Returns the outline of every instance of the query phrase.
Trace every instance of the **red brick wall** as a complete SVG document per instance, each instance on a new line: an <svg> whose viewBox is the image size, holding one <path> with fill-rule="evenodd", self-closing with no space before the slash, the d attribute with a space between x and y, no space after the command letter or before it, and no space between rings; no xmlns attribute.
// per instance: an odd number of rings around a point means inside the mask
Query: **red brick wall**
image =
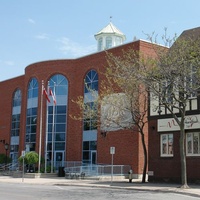
<svg viewBox="0 0 200 200"><path fill-rule="evenodd" d="M5 140L5 142L10 143L10 134L11 126L12 110L12 106L13 92L18 88L22 90L23 93L24 89L24 76L21 76L16 78L1 82L0 85L1 96L0 101L0 140ZM0 153L5 153L5 149L3 143L0 143Z"/></svg>
<svg viewBox="0 0 200 200"><path fill-rule="evenodd" d="M157 119L149 121L149 171L153 171L154 172L154 176L149 176L149 180L152 181L169 181L169 180L178 182L181 178L181 166L180 162L179 145L179 139L180 133L178 132L173 132L174 142L173 146L174 150L174 154L173 157L161 157L160 154L160 133L157 132ZM199 156L197 157L193 157L195 156L189 157L187 155L186 159L187 165L187 171L188 181L193 181L200 180L200 174L199 170L195 170L200 167L200 160ZM156 127L154 131L152 127Z"/></svg>
<svg viewBox="0 0 200 200"><path fill-rule="evenodd" d="M68 109L67 124L66 159L70 161L78 161L82 160L82 134L83 130L81 121L76 121L70 118L69 115L76 115L80 113L79 108L71 101L76 99L78 96L83 95L84 87L84 80L85 76L89 70L93 69L99 72L102 72L107 64L105 57L105 52L100 52L77 59L45 61L31 64L25 68L25 75L5 81L0 82L0 89L1 93L0 104L0 110L1 114L0 119L0 139L6 139L9 143L10 139L10 133L12 105L12 96L14 91L18 88L22 90L22 106L20 130L20 155L22 150L24 150L25 140L24 142L25 134L27 94L28 83L33 77L37 78L39 85L39 94L41 94L41 86L43 79L46 87L48 79L55 74L63 74L68 80L69 85L68 96ZM121 131L123 130L114 132L108 134L106 138L102 138L100 133L98 133L98 138L97 147L98 153L97 155L98 163L111 163L110 147L115 145L116 153L114 156L114 164L118 164L131 165L135 173L142 173L143 165L143 151L139 134L135 130L135 133L128 131ZM140 50L149 55L153 52L150 44L142 41L137 41L108 50L116 55L120 55L123 50L127 50L131 48ZM45 133L46 105L45 98L43 101L43 123L42 132ZM145 126L145 137L148 147L148 130ZM39 136L39 127L37 129L37 144L36 148L38 152ZM104 79L103 75L99 73L99 82ZM0 153L4 151L4 147L0 144ZM38 97L38 108L40 108L40 96ZM42 154L44 154L44 145L42 146ZM45 139L43 134L42 140L44 144ZM40 115L40 109L38 111L38 118ZM38 126L40 122L38 119Z"/></svg>

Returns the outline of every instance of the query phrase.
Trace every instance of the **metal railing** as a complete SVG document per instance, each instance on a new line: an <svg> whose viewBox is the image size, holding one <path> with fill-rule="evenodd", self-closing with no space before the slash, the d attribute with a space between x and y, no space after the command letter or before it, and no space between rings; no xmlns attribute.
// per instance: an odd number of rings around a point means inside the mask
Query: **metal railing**
<svg viewBox="0 0 200 200"><path fill-rule="evenodd" d="M127 175L129 171L132 168L128 165L80 165L82 166L66 167L65 168L65 172L74 173L79 173L84 172L86 176L103 176L110 175L112 172L114 176L122 176Z"/></svg>

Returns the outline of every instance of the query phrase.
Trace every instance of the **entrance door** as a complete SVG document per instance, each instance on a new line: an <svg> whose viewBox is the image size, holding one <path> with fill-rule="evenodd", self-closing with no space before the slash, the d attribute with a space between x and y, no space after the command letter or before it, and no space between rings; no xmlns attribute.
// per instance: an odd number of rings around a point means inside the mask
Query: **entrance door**
<svg viewBox="0 0 200 200"><path fill-rule="evenodd" d="M97 156L97 151L91 151L91 165L95 165L96 163L97 157L96 154Z"/></svg>
<svg viewBox="0 0 200 200"><path fill-rule="evenodd" d="M98 162L96 162L97 158L97 151L91 151L91 159L90 157L91 161L91 174L96 175L97 175L98 170L97 167L96 163Z"/></svg>
<svg viewBox="0 0 200 200"><path fill-rule="evenodd" d="M57 171L59 167L64 167L64 151L55 151L54 161L55 163L55 167Z"/></svg>

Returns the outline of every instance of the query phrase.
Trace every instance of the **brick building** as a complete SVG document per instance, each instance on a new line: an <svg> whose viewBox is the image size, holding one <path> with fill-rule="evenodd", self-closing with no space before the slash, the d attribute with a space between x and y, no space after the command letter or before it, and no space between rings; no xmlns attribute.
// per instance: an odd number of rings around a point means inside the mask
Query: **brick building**
<svg viewBox="0 0 200 200"><path fill-rule="evenodd" d="M151 44L145 41L140 40L124 44L123 43L125 36L111 23L95 35L98 43L98 52L84 57L73 59L53 60L43 61L31 64L25 68L24 75L0 82L0 89L1 93L0 104L0 139L9 144L8 155L12 158L12 162L15 163L23 150L40 152L40 135L41 137L41 156L50 162L53 159L55 167L57 162L64 164L64 161L81 161L86 164L111 164L110 147L115 147L114 165L130 165L134 173L138 175L142 174L143 160L143 155L142 146L138 132L135 134L127 130L121 130L109 132L106 137L102 137L101 132L96 127L92 126L93 122L92 119L81 121L74 120L69 116L78 114L81 110L71 101L80 96L84 96L84 101L89 101L85 99L89 94L85 85L85 81L94 89L98 92L98 85L104 78L101 72L105 69L106 63L105 53L104 49L116 55L120 55L123 50L127 50L131 48L150 55L153 51ZM46 91L48 87L55 93L56 99L56 106L49 95L50 103L46 100L42 90L42 82ZM4 145L0 142L0 153L5 153ZM146 126L146 142L148 138L148 130ZM86 103L93 103L91 101Z"/></svg>
<svg viewBox="0 0 200 200"><path fill-rule="evenodd" d="M176 122L168 110L164 106L159 110L154 109L156 104L159 108L159 101L155 102L155 100L150 99L149 118L149 161L148 165L149 169L149 181L173 181L180 182L181 178L180 148L179 141L180 133L180 129ZM200 164L200 122L200 102L199 96L192 92L187 101L185 124L186 139L185 142L186 154L187 170L188 181L195 181L200 180L200 174L199 170ZM183 32L179 37L192 37L200 36L200 28L194 28ZM178 110L177 113L178 116Z"/></svg>

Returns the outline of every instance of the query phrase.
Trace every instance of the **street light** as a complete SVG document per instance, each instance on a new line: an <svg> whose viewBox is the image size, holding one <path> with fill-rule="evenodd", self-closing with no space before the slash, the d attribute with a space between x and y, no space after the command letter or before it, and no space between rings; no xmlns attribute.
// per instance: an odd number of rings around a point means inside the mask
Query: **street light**
<svg viewBox="0 0 200 200"><path fill-rule="evenodd" d="M6 142L4 145L6 152L5 164L5 168L6 170L7 162L7 153L9 146L8 142L7 144Z"/></svg>

